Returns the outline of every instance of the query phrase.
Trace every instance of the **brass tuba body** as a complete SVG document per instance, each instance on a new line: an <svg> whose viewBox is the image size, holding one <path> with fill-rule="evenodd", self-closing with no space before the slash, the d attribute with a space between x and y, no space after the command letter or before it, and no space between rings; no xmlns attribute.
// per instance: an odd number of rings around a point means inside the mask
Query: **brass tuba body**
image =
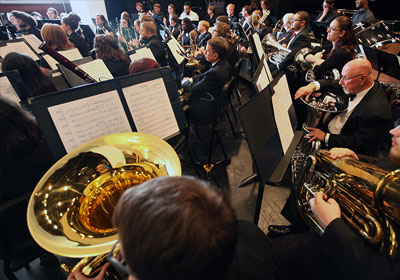
<svg viewBox="0 0 400 280"><path fill-rule="evenodd" d="M96 256L109 252L118 238L117 230L112 225L111 219L114 208L119 198L125 190L158 176L181 176L181 168L179 159L173 148L163 140L157 137L142 133L129 132L109 135L95 139L75 149L63 157L49 169L39 182L33 192L29 202L27 213L27 221L30 232L36 242L47 251L61 256L77 258Z"/></svg>
<svg viewBox="0 0 400 280"><path fill-rule="evenodd" d="M342 215L347 224L362 236L368 242L392 258L399 257L400 219L400 170L389 172L369 164L349 158L345 158L334 160L330 158L327 150L319 150L313 155L307 157L296 188L297 204L300 212L305 221L319 232L323 232L315 218L309 206L309 201L317 191L321 191L331 198L335 199L340 206Z"/></svg>
<svg viewBox="0 0 400 280"><path fill-rule="evenodd" d="M291 51L291 50L283 46L278 42L273 33L269 33L263 38L262 43L266 48L273 48L277 50L273 51L272 51L268 53L269 61L275 65L279 65Z"/></svg>

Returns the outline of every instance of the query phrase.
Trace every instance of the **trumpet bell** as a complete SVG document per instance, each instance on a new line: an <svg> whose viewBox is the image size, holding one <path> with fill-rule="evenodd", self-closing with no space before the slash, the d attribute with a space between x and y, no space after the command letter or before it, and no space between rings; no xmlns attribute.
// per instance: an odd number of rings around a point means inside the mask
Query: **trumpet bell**
<svg viewBox="0 0 400 280"><path fill-rule="evenodd" d="M112 225L112 213L119 198L125 190L158 176L181 176L181 168L179 159L173 148L163 140L152 135L131 132L114 134L95 139L77 148L62 158L48 170L39 182L33 192L28 205L27 217L28 227L35 241L46 250L52 253L67 257L79 257L94 256L108 252L119 237L116 230Z"/></svg>

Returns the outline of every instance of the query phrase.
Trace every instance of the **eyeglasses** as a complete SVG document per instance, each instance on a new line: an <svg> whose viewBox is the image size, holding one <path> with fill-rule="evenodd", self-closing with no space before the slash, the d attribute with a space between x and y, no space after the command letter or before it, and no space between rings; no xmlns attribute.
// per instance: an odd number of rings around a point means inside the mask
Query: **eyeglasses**
<svg viewBox="0 0 400 280"><path fill-rule="evenodd" d="M338 31L343 31L340 29L336 29L332 27L328 26L330 27L327 27L327 30Z"/></svg>
<svg viewBox="0 0 400 280"><path fill-rule="evenodd" d="M354 76L350 77L346 77L342 76L341 80L344 80L342 81L347 82L352 79L357 77L364 76L363 74L361 74Z"/></svg>
<svg viewBox="0 0 400 280"><path fill-rule="evenodd" d="M128 278L130 274L131 275L136 277L134 278L137 278L136 274L125 264L125 261L122 257L121 260L116 259L120 256L122 256L120 252L120 243L118 240L113 246L106 259L110 263L120 276L124 278Z"/></svg>

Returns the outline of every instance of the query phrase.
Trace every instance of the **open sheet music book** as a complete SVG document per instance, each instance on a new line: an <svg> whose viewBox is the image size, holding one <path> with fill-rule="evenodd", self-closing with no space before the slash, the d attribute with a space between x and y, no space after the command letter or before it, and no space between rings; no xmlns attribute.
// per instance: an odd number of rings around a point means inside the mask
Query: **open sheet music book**
<svg viewBox="0 0 400 280"><path fill-rule="evenodd" d="M82 58L82 56L78 49L77 48L73 48L73 49L62 51L58 51L58 53L62 55L68 59L69 61L74 60ZM43 56L43 57L49 65L52 70L54 70L58 69L57 66L58 62L49 55L47 54Z"/></svg>
<svg viewBox="0 0 400 280"><path fill-rule="evenodd" d="M16 52L24 54L30 57L34 60L39 60L39 59L38 55L34 52L26 42L22 40L18 40L16 41L5 41L6 45L4 46L0 46L0 57L4 58L8 53L12 52Z"/></svg>
<svg viewBox="0 0 400 280"><path fill-rule="evenodd" d="M150 58L154 60L156 60L152 52L149 48L145 47L144 47L140 49L137 49L135 53L131 54L129 57L131 61L136 60L143 58Z"/></svg>
<svg viewBox="0 0 400 280"><path fill-rule="evenodd" d="M19 105L20 105L20 101L21 101L14 88L9 80L7 76L1 76L0 79L0 95L6 99L10 101Z"/></svg>
<svg viewBox="0 0 400 280"><path fill-rule="evenodd" d="M114 78L109 70L105 64L102 59L98 59L79 65L80 66L78 67L88 74L98 82L106 80L113 79Z"/></svg>

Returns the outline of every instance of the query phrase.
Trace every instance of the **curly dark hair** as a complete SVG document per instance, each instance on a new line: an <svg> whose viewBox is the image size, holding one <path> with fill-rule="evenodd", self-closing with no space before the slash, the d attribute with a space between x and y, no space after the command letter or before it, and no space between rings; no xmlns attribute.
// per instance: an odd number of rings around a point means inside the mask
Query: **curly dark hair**
<svg viewBox="0 0 400 280"><path fill-rule="evenodd" d="M123 50L119 44L118 43L117 39L112 35L111 35L100 34L95 36L94 42L96 57L105 61L123 61L123 62L127 61L127 57L125 55Z"/></svg>
<svg viewBox="0 0 400 280"><path fill-rule="evenodd" d="M19 19L23 21L23 22L31 27L37 27L37 22L30 14L20 11L14 10L10 13L17 19Z"/></svg>

